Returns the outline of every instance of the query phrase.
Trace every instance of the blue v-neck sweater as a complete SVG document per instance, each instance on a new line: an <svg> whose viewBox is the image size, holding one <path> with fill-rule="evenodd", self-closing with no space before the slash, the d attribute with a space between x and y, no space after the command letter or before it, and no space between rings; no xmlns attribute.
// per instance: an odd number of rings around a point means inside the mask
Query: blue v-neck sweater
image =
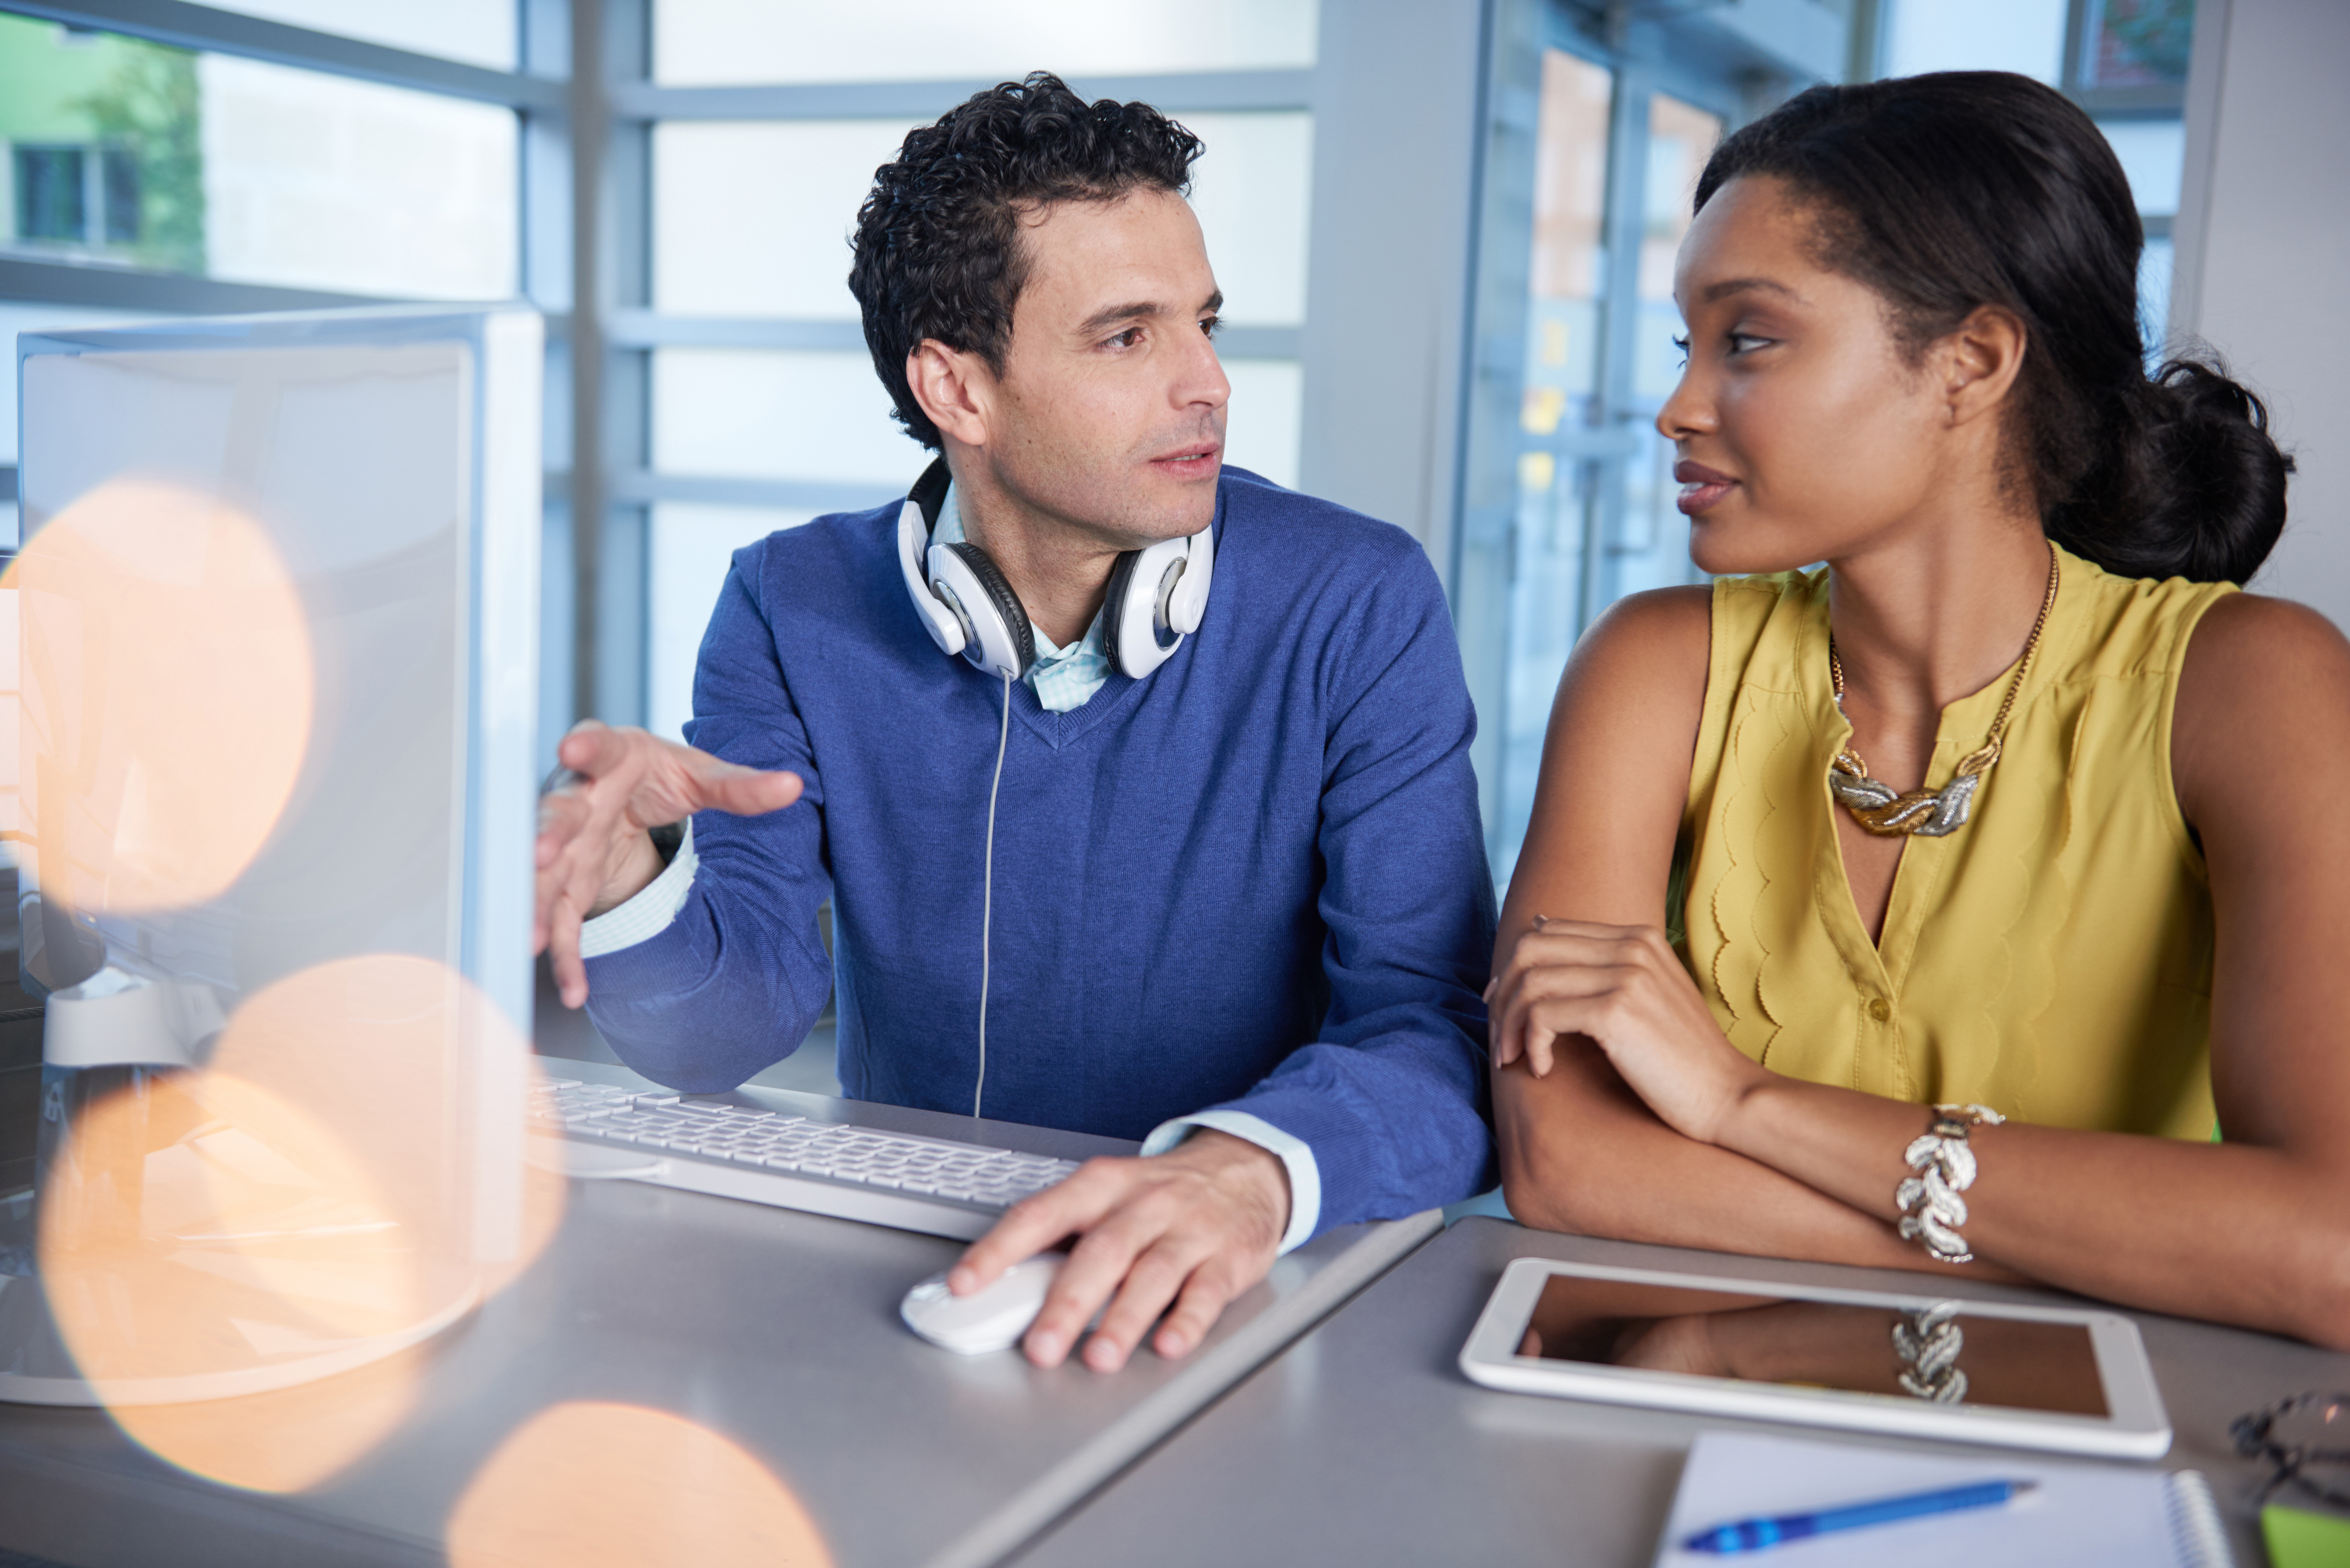
<svg viewBox="0 0 2350 1568"><path fill-rule="evenodd" d="M1400 530L1227 468L1219 486L1215 578L1201 628L1142 682L1116 674L1081 708L1055 715L1015 681L995 841L984 1113L996 1118L1139 1139L1162 1121L1215 1107L1240 1109L1306 1143L1321 1177L1320 1228L1419 1211L1491 1184L1482 1062L1494 912L1469 753L1475 724L1445 603L1424 553ZM802 803L764 818L697 815L693 882L673 920L652 938L588 961L593 1021L631 1067L681 1090L726 1089L797 1048L837 985L840 1078L852 1097L968 1114L978 1068L983 853L1004 686L934 647L909 602L894 554L897 506L820 518L738 551L701 650L689 740L724 759L803 776ZM827 963L816 913L832 897L836 962Z"/></svg>

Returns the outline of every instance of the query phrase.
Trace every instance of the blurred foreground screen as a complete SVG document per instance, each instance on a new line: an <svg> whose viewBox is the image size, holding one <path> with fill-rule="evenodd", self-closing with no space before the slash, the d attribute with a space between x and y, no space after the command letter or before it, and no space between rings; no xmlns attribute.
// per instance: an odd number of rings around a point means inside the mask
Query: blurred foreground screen
<svg viewBox="0 0 2350 1568"><path fill-rule="evenodd" d="M291 1391L367 1365L385 1366L514 1276L551 1227L557 1187L525 1164L539 506L541 323L531 312L421 307L26 335L18 340L24 542L5 579L16 608L16 830L23 984L46 1008L35 1189L0 1199L0 1398L107 1405L134 1437L191 1470L272 1490L308 1484L365 1449L405 1408L398 1376L333 1401L331 1429L305 1424Z"/></svg>

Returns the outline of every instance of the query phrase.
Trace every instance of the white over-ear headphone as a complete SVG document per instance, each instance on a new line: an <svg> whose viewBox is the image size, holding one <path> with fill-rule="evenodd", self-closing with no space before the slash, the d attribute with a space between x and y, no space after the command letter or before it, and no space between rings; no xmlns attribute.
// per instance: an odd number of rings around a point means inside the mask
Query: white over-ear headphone
<svg viewBox="0 0 2350 1568"><path fill-rule="evenodd" d="M945 545L928 543L951 478L943 460L939 460L917 481L899 513L897 550L905 587L922 623L941 649L990 673L1017 679L1035 661L1035 635L1018 597L984 551L968 541ZM1103 612L1106 649L1112 670L1139 680L1157 670L1201 624L1212 579L1214 546L1211 526L1193 535L1166 540L1119 556L1110 574Z"/></svg>

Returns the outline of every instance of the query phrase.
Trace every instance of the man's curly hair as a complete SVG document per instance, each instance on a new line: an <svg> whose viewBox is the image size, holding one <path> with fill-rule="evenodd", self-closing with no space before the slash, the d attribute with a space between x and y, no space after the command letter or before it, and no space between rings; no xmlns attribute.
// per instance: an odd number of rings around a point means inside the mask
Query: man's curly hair
<svg viewBox="0 0 2350 1568"><path fill-rule="evenodd" d="M1011 336L1014 310L1031 265L1019 234L1021 213L1062 201L1112 201L1140 188L1188 194L1190 166L1203 149L1199 138L1148 105L1101 100L1088 106L1053 74L1040 71L975 95L934 123L909 132L896 159L879 168L858 217L849 285L860 306L868 347L902 425L924 447L939 449L940 434L912 394L905 369L910 353L926 338L978 355L1000 375Z"/></svg>

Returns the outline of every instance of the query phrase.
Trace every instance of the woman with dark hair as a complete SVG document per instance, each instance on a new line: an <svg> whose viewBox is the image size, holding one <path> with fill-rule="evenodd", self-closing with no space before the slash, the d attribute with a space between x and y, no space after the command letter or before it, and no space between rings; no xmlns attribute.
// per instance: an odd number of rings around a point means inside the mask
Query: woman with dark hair
<svg viewBox="0 0 2350 1568"><path fill-rule="evenodd" d="M1657 423L1676 444L1693 556L1717 581L1624 600L1584 638L1559 689L1530 832L1506 900L1490 1007L1506 1199L1534 1226L1744 1252L2025 1278L2126 1303L2350 1345L2350 645L2319 615L2240 591L2279 535L2288 472L2256 399L2209 365L2175 361L2149 379L2135 310L2141 229L2123 171L2094 123L2056 92L2017 76L1964 73L1812 90L1726 140L1707 166L1676 276L1688 368Z"/></svg>

